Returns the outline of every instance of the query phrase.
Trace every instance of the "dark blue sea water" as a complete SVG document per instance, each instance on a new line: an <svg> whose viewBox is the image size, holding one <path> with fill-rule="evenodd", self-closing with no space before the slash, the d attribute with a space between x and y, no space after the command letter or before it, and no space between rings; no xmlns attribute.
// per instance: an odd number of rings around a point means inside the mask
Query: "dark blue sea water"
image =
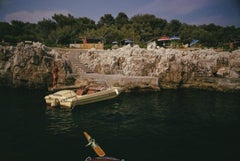
<svg viewBox="0 0 240 161"><path fill-rule="evenodd" d="M47 94L45 91L33 91L1 88L0 91L0 160L5 161L82 161L88 156L96 156L90 147L84 147L87 143L83 135L83 131L86 131L94 137L108 155L119 158L123 158L127 161L240 161L240 93L226 93L209 91L193 90L166 90L158 92L143 92L123 93L116 99L86 106L80 107L76 110L72 111L65 109L60 109L48 110L45 105L43 97Z"/></svg>

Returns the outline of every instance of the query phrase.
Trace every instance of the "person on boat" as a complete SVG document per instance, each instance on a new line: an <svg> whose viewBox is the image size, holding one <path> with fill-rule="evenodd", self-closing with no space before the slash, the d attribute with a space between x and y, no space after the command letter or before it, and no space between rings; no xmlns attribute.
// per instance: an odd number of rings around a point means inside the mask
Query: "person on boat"
<svg viewBox="0 0 240 161"><path fill-rule="evenodd" d="M54 88L57 84L58 80L58 74L59 70L57 65L55 63L54 66L52 70L53 80L53 86Z"/></svg>
<svg viewBox="0 0 240 161"><path fill-rule="evenodd" d="M83 90L82 95L86 95L87 94L89 90L89 86L87 86L89 85L85 86Z"/></svg>

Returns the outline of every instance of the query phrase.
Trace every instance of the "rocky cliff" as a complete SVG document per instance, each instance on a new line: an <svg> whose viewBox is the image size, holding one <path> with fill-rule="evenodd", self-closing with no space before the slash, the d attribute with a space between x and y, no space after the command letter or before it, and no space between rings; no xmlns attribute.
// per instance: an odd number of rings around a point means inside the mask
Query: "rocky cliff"
<svg viewBox="0 0 240 161"><path fill-rule="evenodd" d="M173 89L180 88L189 88L210 89L226 91L236 91L240 90L240 50L236 50L231 52L218 52L212 49L182 50L160 48L160 49L149 50L141 48L137 46L132 47L128 46L113 50L96 50L92 49L87 51L69 49L53 50L39 43L35 43L31 45L21 43L14 47L4 47L0 46L0 86L9 86L33 88L39 88L51 86L52 82L52 77L51 72L54 63L58 65L60 78L59 83L64 84L73 83L74 79L67 77L68 73L73 70L75 76L78 80L85 79L90 75L96 78L107 78L113 84L123 86L127 88L133 88L137 87L144 88L154 88L158 87L164 89L169 88ZM90 71L97 74L87 74L87 71ZM79 70L80 67L84 69ZM77 64L81 65L75 66Z"/></svg>
<svg viewBox="0 0 240 161"><path fill-rule="evenodd" d="M40 43L36 43L30 44L19 43L16 47L10 46L6 47L0 46L0 86L20 87L29 88L44 88L48 86L51 86L52 82L52 76L51 71L54 64L57 64L59 68L59 74L62 75L66 72L65 68L69 65L67 59L60 54L51 49L47 48L47 47ZM59 82L63 81L63 76L59 81Z"/></svg>
<svg viewBox="0 0 240 161"><path fill-rule="evenodd" d="M235 91L240 89L240 50L236 50L232 52L218 52L212 49L179 50L173 49L164 49L164 48L152 50L143 49L136 46L134 47L126 46L117 50L102 51L90 50L85 53L81 53L79 56L79 62L86 62L89 68L96 73L109 74L121 74L125 76L141 76L156 77L158 80L158 84L160 88L191 88L210 89L226 91L229 90Z"/></svg>

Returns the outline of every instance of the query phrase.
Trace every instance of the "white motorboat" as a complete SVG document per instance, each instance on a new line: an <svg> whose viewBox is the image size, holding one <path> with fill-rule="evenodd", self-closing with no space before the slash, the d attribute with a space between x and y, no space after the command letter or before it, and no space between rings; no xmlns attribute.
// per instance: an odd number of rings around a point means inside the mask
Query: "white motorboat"
<svg viewBox="0 0 240 161"><path fill-rule="evenodd" d="M103 87L99 88L93 88L89 87L87 90L83 89L73 90L61 90L52 94L48 95L44 97L47 104L51 106L52 107L57 107L57 106L74 109L76 106L88 104L110 99L117 97L122 91L122 88L120 87L111 87L107 88Z"/></svg>

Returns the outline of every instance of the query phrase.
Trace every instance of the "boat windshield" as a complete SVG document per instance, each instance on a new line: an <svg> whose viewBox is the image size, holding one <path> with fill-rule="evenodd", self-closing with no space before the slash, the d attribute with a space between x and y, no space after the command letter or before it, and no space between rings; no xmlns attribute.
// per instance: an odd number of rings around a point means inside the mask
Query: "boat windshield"
<svg viewBox="0 0 240 161"><path fill-rule="evenodd" d="M63 97L68 97L66 98L71 97L77 96L76 95L76 93L74 91L70 90L61 90L63 91L59 91L53 94L54 96Z"/></svg>

